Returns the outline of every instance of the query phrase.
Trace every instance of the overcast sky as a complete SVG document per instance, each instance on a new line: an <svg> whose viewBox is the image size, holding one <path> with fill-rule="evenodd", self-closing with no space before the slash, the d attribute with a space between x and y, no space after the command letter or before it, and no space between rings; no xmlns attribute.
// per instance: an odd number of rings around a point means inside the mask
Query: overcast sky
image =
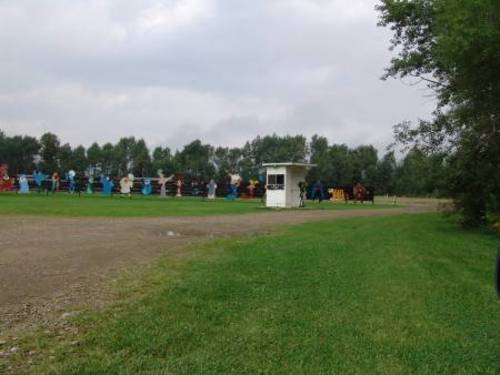
<svg viewBox="0 0 500 375"><path fill-rule="evenodd" d="M56 132L65 143L89 145L92 141L115 142L122 136L143 137L150 146L167 145L175 149L196 138L215 145L239 146L254 136L274 133L281 134L325 135L333 142L354 145L372 143L381 151L392 139L392 125L400 121L428 118L434 104L423 87L411 87L398 80L380 81L381 76L391 57L388 48L391 31L377 27L376 0L144 0L50 0L0 0L0 128L9 134L26 134L38 136L47 131Z"/></svg>

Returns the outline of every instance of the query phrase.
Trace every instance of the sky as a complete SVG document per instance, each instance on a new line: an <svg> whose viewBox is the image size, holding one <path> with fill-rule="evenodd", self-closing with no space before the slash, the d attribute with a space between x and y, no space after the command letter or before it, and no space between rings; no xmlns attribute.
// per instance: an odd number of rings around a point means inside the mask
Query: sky
<svg viewBox="0 0 500 375"><path fill-rule="evenodd" d="M373 143L381 152L392 140L392 126L402 120L428 119L435 103L423 86L413 86L398 79L380 80L394 53L389 51L391 31L377 26L376 0L84 0L0 0L0 128L9 135L22 134L38 136L50 130L72 145L113 142L124 136L144 138L150 147L161 145L177 149L195 139L215 145L240 146L257 135L318 134L326 137L333 143L345 143L351 146Z"/></svg>

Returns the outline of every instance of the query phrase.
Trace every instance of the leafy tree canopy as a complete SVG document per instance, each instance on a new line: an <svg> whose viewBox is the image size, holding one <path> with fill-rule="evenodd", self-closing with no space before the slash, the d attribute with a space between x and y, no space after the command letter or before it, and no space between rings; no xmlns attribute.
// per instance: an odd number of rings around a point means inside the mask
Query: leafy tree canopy
<svg viewBox="0 0 500 375"><path fill-rule="evenodd" d="M395 128L397 142L412 144L428 153L443 151L450 155L449 162L455 173L450 174L448 184L450 192L455 199L457 207L463 215L463 224L475 226L486 222L489 214L493 217L498 215L498 205L500 201L500 152L500 53L500 0L383 0L377 7L380 13L380 25L389 27L394 33L392 44L395 55L384 77L412 78L423 82L436 93L437 104L433 121L420 121L416 126L404 121Z"/></svg>

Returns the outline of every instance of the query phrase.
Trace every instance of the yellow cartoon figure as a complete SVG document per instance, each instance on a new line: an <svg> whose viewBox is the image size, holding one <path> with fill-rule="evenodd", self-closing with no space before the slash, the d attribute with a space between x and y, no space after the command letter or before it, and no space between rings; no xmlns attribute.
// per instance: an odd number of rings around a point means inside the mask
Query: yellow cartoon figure
<svg viewBox="0 0 500 375"><path fill-rule="evenodd" d="M259 182L258 180L254 180L250 179L249 181L249 185L247 186L248 192L249 199L250 198L255 198L255 196L256 186L257 186Z"/></svg>

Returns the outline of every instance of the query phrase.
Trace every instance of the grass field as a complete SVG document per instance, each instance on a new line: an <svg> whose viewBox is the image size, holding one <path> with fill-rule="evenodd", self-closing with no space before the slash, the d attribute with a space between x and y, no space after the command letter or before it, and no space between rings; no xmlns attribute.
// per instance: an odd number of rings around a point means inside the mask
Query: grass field
<svg viewBox="0 0 500 375"><path fill-rule="evenodd" d="M180 263L165 259L149 269L140 280L121 283L124 300L100 313L84 313L74 319L80 335L63 340L41 334L27 341L24 351L33 350L45 354L37 371L67 374L259 373L418 374L495 374L499 370L500 336L499 326L500 306L493 287L493 267L497 243L494 236L462 231L435 213L381 218L348 219L295 226L277 234L212 242L197 248L193 257ZM17 360L24 361L21 351Z"/></svg>
<svg viewBox="0 0 500 375"><path fill-rule="evenodd" d="M189 197L161 199L157 196L147 196L135 195L130 199L116 195L112 198L95 195L70 195L66 193L59 193L55 195L49 195L34 193L26 195L7 193L0 193L0 214L7 215L89 216L135 217L174 216L193 216L227 214L238 214L267 211L259 199L239 199L233 202L220 199L213 201ZM320 204L309 202L306 209L338 209L336 210L366 208L371 209L396 207L391 204L354 204L334 203L325 201Z"/></svg>

